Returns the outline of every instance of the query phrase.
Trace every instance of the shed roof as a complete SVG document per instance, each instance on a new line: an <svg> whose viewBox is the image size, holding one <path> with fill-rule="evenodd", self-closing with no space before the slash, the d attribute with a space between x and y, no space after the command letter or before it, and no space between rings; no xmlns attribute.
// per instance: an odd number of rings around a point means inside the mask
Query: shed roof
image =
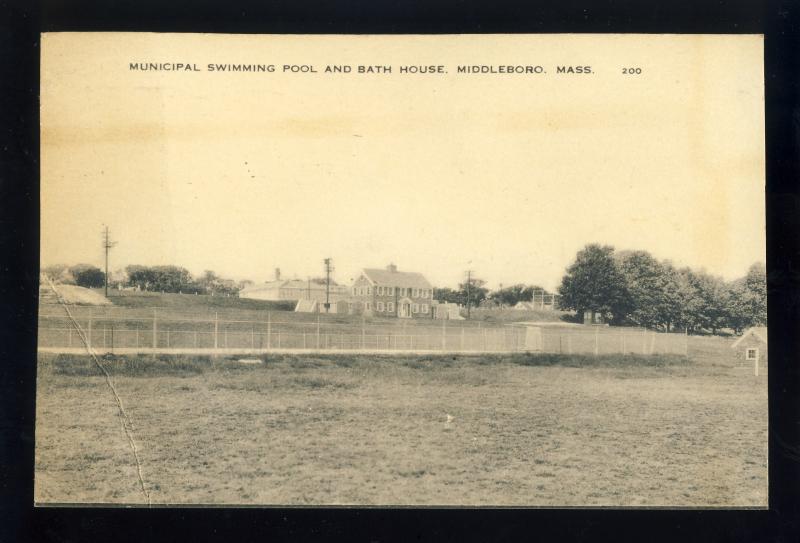
<svg viewBox="0 0 800 543"><path fill-rule="evenodd" d="M427 289L433 287L421 273L415 272L409 272L391 271L384 269L365 268L362 273L374 284L378 285L411 288L422 288Z"/></svg>
<svg viewBox="0 0 800 543"><path fill-rule="evenodd" d="M743 333L741 337L734 342L731 347L736 348L743 340L751 335L753 335L763 341L765 344L768 343L768 335L766 326L762 326L758 327L752 327L748 329Z"/></svg>

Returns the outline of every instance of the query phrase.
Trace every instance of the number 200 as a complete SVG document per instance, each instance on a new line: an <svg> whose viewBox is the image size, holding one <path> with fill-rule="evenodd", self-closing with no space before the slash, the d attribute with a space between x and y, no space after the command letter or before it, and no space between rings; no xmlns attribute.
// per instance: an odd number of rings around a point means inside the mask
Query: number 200
<svg viewBox="0 0 800 543"><path fill-rule="evenodd" d="M637 67L638 68L623 68L622 71L623 74L634 75L638 75L642 73L642 69Z"/></svg>

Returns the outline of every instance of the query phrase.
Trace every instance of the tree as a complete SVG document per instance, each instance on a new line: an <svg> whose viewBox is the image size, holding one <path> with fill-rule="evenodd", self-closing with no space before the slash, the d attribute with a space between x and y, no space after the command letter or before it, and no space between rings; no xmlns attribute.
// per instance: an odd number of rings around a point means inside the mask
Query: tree
<svg viewBox="0 0 800 543"><path fill-rule="evenodd" d="M662 280L662 291L659 297L657 309L658 322L664 326L666 332L671 332L674 325L678 324L681 318L683 302L679 272L673 267L672 263L668 261L661 262Z"/></svg>
<svg viewBox="0 0 800 543"><path fill-rule="evenodd" d="M42 273L50 279L54 281L58 280L68 272L67 266L63 264L55 264L57 265L52 265L42 268Z"/></svg>
<svg viewBox="0 0 800 543"><path fill-rule="evenodd" d="M440 302L453 303L460 304L461 302L460 292L448 287L443 288L433 288L434 299Z"/></svg>
<svg viewBox="0 0 800 543"><path fill-rule="evenodd" d="M750 314L752 318L750 325L767 325L767 288L766 269L762 263L755 263L749 269L744 279L745 302Z"/></svg>
<svg viewBox="0 0 800 543"><path fill-rule="evenodd" d="M506 306L513 306L522 301L532 301L534 293L550 295L545 289L537 285L516 284L491 292L488 298L499 305Z"/></svg>
<svg viewBox="0 0 800 543"><path fill-rule="evenodd" d="M625 279L626 287L629 296L630 308L627 318L636 325L652 328L666 323L665 314L669 308L669 303L667 299L667 277L664 266L646 251L628 251L616 255L620 270Z"/></svg>
<svg viewBox="0 0 800 543"><path fill-rule="evenodd" d="M614 247L589 244L577 253L575 261L569 266L558 290L560 297L560 305L561 309L576 310L580 316L585 310L598 312L616 323L622 322L630 309L630 297L627 291L625 279L614 260Z"/></svg>
<svg viewBox="0 0 800 543"><path fill-rule="evenodd" d="M130 265L125 268L125 270L128 276L128 284L141 290L149 290L154 281L154 275L152 271L149 267L138 265Z"/></svg>
<svg viewBox="0 0 800 543"><path fill-rule="evenodd" d="M87 264L78 264L69 268L70 273L74 279L76 285L88 288L98 288L104 286L105 275L98 267Z"/></svg>
<svg viewBox="0 0 800 543"><path fill-rule="evenodd" d="M732 281L728 286L726 310L727 308L728 325L737 334L748 327L756 325L765 325L767 321L767 302L766 271L762 263L756 263L750 267L745 277Z"/></svg>
<svg viewBox="0 0 800 543"><path fill-rule="evenodd" d="M489 292L488 288L485 288L485 280L472 277L469 280L459 284L458 294L462 305L468 305L471 307L477 307L485 300Z"/></svg>
<svg viewBox="0 0 800 543"><path fill-rule="evenodd" d="M692 277L695 299L690 301L688 305L689 309L693 313L692 317L697 328L708 330L713 334L728 325L729 319L728 303L729 293L726 283L720 277L712 276L701 271L693 273Z"/></svg>

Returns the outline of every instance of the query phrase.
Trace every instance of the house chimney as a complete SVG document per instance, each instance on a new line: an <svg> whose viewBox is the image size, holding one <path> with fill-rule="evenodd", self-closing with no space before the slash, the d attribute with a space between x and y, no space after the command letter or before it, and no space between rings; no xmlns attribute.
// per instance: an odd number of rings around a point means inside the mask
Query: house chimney
<svg viewBox="0 0 800 543"><path fill-rule="evenodd" d="M280 269L281 268L275 268L275 280L278 281L280 280L280 274L281 276Z"/></svg>
<svg viewBox="0 0 800 543"><path fill-rule="evenodd" d="M389 272L393 273L397 272L397 267L395 264L391 263L386 268Z"/></svg>

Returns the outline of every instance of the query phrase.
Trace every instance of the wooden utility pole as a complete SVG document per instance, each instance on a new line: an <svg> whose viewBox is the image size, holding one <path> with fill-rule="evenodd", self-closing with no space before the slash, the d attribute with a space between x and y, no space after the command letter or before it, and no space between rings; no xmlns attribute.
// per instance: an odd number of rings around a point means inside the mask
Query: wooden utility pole
<svg viewBox="0 0 800 543"><path fill-rule="evenodd" d="M116 242L112 242L110 238L109 227L105 225L103 233L103 246L105 254L105 263L104 286L104 294L107 298L108 294L108 276L109 272L108 267L109 250L116 245Z"/></svg>
<svg viewBox="0 0 800 543"><path fill-rule="evenodd" d="M330 275L333 270L331 262L331 258L326 258L324 259L326 278L326 295L324 307L327 314L329 312L330 304L329 298L330 280Z"/></svg>
<svg viewBox="0 0 800 543"><path fill-rule="evenodd" d="M471 315L471 288L472 274L472 270L466 270L467 277L466 286L466 300L467 318L469 319Z"/></svg>

